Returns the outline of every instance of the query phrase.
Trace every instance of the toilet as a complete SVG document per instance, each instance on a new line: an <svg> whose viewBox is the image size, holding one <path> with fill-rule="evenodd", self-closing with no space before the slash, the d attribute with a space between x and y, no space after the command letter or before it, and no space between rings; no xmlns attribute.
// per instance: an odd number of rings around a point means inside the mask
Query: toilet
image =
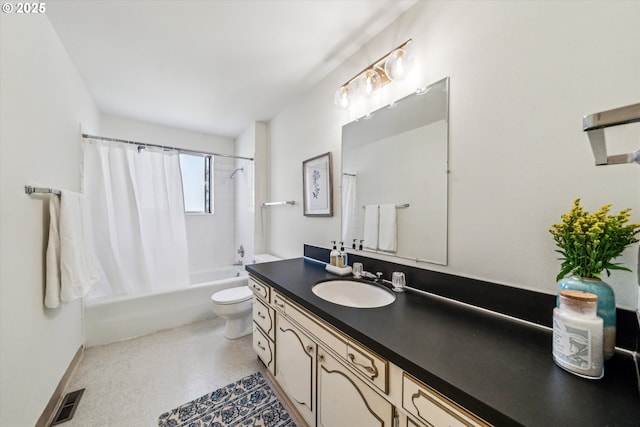
<svg viewBox="0 0 640 427"><path fill-rule="evenodd" d="M253 294L251 289L247 286L240 286L219 291L211 295L212 307L212 311L218 316L226 320L225 325L224 336L229 339L236 339L248 335L252 332L252 300Z"/></svg>
<svg viewBox="0 0 640 427"><path fill-rule="evenodd" d="M245 286L235 287L216 292L211 295L212 307L212 311L218 316L226 320L225 324L224 336L229 339L235 339L243 337L252 333L252 315L253 293L249 286ZM260 254L254 256L254 262L257 263L280 260L271 254Z"/></svg>

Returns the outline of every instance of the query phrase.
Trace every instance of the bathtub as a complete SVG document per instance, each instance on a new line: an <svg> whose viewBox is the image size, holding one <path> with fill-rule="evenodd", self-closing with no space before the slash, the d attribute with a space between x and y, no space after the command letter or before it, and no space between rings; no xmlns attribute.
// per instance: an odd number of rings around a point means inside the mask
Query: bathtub
<svg viewBox="0 0 640 427"><path fill-rule="evenodd" d="M89 347L111 343L163 330L214 317L211 307L210 295L218 291L233 287L247 285L247 272L234 267L226 267L192 273L190 285L172 290L151 294L98 298L84 301L84 322L85 346Z"/></svg>

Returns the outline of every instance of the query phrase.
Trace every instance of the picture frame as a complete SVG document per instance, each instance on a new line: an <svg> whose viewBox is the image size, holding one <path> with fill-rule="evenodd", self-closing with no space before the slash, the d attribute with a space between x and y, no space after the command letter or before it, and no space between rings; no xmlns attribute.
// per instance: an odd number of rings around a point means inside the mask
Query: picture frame
<svg viewBox="0 0 640 427"><path fill-rule="evenodd" d="M304 216L333 216L332 168L332 160L331 151L303 161L302 165L303 177L303 190Z"/></svg>

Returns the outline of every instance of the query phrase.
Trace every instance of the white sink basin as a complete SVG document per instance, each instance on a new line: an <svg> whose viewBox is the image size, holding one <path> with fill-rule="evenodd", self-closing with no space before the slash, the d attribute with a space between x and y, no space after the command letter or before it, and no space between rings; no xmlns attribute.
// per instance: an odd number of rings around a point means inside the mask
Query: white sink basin
<svg viewBox="0 0 640 427"><path fill-rule="evenodd" d="M396 297L392 292L380 286L371 284L348 280L329 280L331 281L320 282L312 287L312 292L319 297L327 301L344 306L358 308L370 308L386 306L394 302Z"/></svg>

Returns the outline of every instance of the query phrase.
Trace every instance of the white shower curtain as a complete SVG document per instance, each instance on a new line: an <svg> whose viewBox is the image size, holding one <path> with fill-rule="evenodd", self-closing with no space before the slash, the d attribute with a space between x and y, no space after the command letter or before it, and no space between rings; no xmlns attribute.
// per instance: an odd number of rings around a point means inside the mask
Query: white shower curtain
<svg viewBox="0 0 640 427"><path fill-rule="evenodd" d="M97 256L102 269L101 280L93 289L89 297L146 293L187 286L189 282L189 267L182 184L178 152L167 152L160 149L148 148L139 153L135 145L86 139L83 143L83 191L89 198L93 223Z"/></svg>
<svg viewBox="0 0 640 427"><path fill-rule="evenodd" d="M348 247L352 243L353 239L358 239L358 215L356 203L356 192L357 176L353 176L348 174L342 174L342 240Z"/></svg>

